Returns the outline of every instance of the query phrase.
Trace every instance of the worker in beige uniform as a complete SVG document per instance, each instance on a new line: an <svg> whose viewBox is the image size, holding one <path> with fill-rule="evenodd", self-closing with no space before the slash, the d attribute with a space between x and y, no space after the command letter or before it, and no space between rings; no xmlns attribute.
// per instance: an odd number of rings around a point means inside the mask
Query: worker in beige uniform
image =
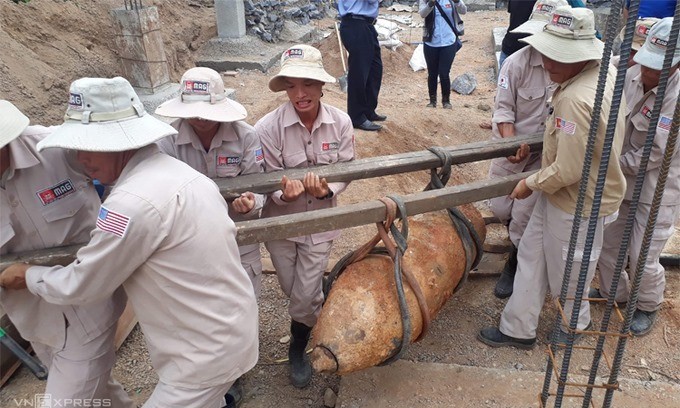
<svg viewBox="0 0 680 408"><path fill-rule="evenodd" d="M591 289L590 297L608 297L617 261L621 240L631 205L636 176L639 170L646 138L657 95L660 75L667 46L669 42L672 18L668 17L659 21L651 30L644 45L635 55L636 65L628 69L625 85L628 106L625 135L620 163L627 182L627 188L618 219L606 228L604 243L598 265L600 273L600 289ZM664 191L640 284L636 308L629 328L633 334L639 336L646 334L652 329L658 310L664 299L665 271L658 259L668 239L672 236L680 208L680 154L676 145L667 177ZM680 90L680 48L676 48L650 154L628 248L628 265L631 275L635 272L645 230L648 220L670 129L673 114ZM615 298L616 302L627 302L631 284L628 274L624 271L618 284Z"/></svg>
<svg viewBox="0 0 680 408"><path fill-rule="evenodd" d="M527 46L507 57L499 74L492 124L492 139L498 140L519 135L527 135L545 132L545 120L548 115L548 101L552 94L554 86L543 66L541 54L531 47ZM513 248L494 289L495 296L502 299L509 297L512 293L517 263L517 248L528 223L538 195L532 195L522 200L511 199L508 195L490 199L491 209L495 216L508 226L508 232ZM488 178L497 178L539 169L541 165L540 152L533 152L518 163L515 156L492 159ZM567 0L541 0L536 2L529 20L510 32L533 34L540 32L551 18L553 10L559 6L568 5Z"/></svg>
<svg viewBox="0 0 680 408"><path fill-rule="evenodd" d="M153 366L160 379L144 408L218 408L224 406L224 396L234 380L254 366L258 356L257 312L256 301L249 278L239 262L234 223L229 219L227 206L214 182L185 164L160 152L154 142L176 132L174 128L150 116L126 79L118 77L113 79L85 78L74 81L70 88L70 99L64 124L38 144L38 149L62 148L76 150L78 159L88 175L113 188L101 207L88 244L78 251L76 261L66 266L44 267L21 264L13 264L0 275L0 284L9 289L26 289L49 302L62 305L87 304L108 297L121 285L125 288L144 334Z"/></svg>
<svg viewBox="0 0 680 408"><path fill-rule="evenodd" d="M631 67L635 65L634 57L643 45L651 29L660 19L652 17L647 17L636 20L628 63L628 67ZM617 67L621 57L618 55L611 58L610 63L616 67ZM621 32L619 37L619 41L623 41L625 26Z"/></svg>
<svg viewBox="0 0 680 408"><path fill-rule="evenodd" d="M332 83L336 80L324 70L321 54L316 48L306 45L296 45L283 52L280 72L269 81L269 88L275 92L286 91L289 101L263 117L255 126L263 146L266 172L294 168L305 168L354 160L354 136L352 122L347 114L336 108L321 102L323 83ZM322 279L327 266L332 242L339 234L338 230L279 240L264 243L270 253L282 289L290 299L289 307L292 337L289 350L291 384L299 388L307 386L311 379L311 367L305 350L311 330L317 320L323 302ZM263 216L277 216L333 207L337 205L337 196L346 188L348 183L328 183L310 170L302 180L291 180L284 176L281 181L281 189L271 194L263 210Z"/></svg>
<svg viewBox="0 0 680 408"><path fill-rule="evenodd" d="M185 72L181 79L180 96L165 102L156 109L155 113L162 116L179 118L170 124L179 132L175 135L168 136L157 143L161 151L186 163L196 170L211 178L229 178L244 174L263 173L264 157L260 141L254 128L244 121L247 116L246 110L241 104L228 98L225 91L222 78L218 72L206 67L194 67ZM264 195L245 192L230 204L229 215L233 221L243 221L259 217L264 201ZM256 244L239 246L241 264L249 275L257 298L261 294L262 268L260 245ZM238 378L226 396L228 403L239 404L242 399L242 382Z"/></svg>
<svg viewBox="0 0 680 408"><path fill-rule="evenodd" d="M228 98L220 74L210 68L196 67L188 70L182 77L179 97L163 103L156 109L155 113L162 116L179 118L170 124L179 132L158 142L161 151L186 163L196 170L211 178L229 178L241 175L263 172L264 157L261 144L254 128L244 121L247 115L245 108L239 103ZM264 202L264 195L245 192L231 204L229 214L233 221L242 221L258 217ZM239 247L242 265L249 275L257 297L261 294L262 267L259 243Z"/></svg>
<svg viewBox="0 0 680 408"><path fill-rule="evenodd" d="M29 119L8 101L0 100L0 255L87 242L90 232L94 228L100 201L90 180L76 166L75 156L61 150L38 152L35 146L55 129L38 126L29 126ZM123 288L113 289L110 295L96 302L81 306L55 306L26 290L0 290L0 304L23 338L30 341L36 354L50 370L45 391L51 398L45 398L44 406L72 407L81 402L111 406L132 407L132 401L119 383L110 376L115 361L114 338L118 319L127 303Z"/></svg>
<svg viewBox="0 0 680 408"><path fill-rule="evenodd" d="M535 344L539 317L548 289L554 297L559 296L561 289L587 143L603 48L602 42L596 38L592 11L584 8L561 7L556 9L550 22L543 31L523 39L543 56L543 63L551 78L558 86L554 93L544 136L541 170L519 182L510 197L522 199L532 194L540 195L519 246L517 273L515 277L514 291L501 315L500 326L481 329L477 339L493 347L515 346L521 348L532 348ZM625 190L625 179L619 165L619 160L624 130L624 110L622 105L616 126L597 225L588 262L587 288L593 276L603 239L603 227L615 218ZM584 208L566 296L574 297L581 267L589 219L612 99L616 71L610 66L603 97ZM585 301L581 303L577 329L582 330L590 325L589 303ZM566 301L565 314L570 317L574 301ZM556 342L566 342L566 333L561 330Z"/></svg>

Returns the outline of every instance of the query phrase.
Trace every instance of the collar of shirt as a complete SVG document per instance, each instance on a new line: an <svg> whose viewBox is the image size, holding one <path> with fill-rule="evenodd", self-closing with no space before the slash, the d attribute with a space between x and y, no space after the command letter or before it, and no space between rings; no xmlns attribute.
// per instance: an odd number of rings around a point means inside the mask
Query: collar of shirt
<svg viewBox="0 0 680 408"><path fill-rule="evenodd" d="M198 150L204 151L201 143L193 128L186 120L182 120L178 129L178 134L175 140L176 145L190 144ZM221 123L211 142L210 150L220 147L225 142L229 142L238 140L238 136L229 122Z"/></svg>
<svg viewBox="0 0 680 408"><path fill-rule="evenodd" d="M38 165L40 162L38 158L33 154L23 140L19 137L9 143L10 153L10 166L6 173L8 173L6 179L7 180L11 179L14 175L15 170L29 168Z"/></svg>
<svg viewBox="0 0 680 408"><path fill-rule="evenodd" d="M530 52L530 57L529 61L530 65L534 67L539 66L543 67L543 62L541 54L536 50L533 47L529 46Z"/></svg>
<svg viewBox="0 0 680 408"><path fill-rule="evenodd" d="M128 177L128 173L132 171L137 165L149 157L155 154L160 154L160 149L157 144L153 143L152 144L142 147L133 155L123 169L117 180L115 180L112 184L118 184L122 180Z"/></svg>
<svg viewBox="0 0 680 408"><path fill-rule="evenodd" d="M301 121L299 116L295 110L294 105L290 101L284 105L283 120L282 120L284 127L288 127L297 124L304 127L304 125ZM312 128L312 132L317 129L323 124L333 124L336 122L327 110L325 104L320 102L319 112L315 120Z"/></svg>

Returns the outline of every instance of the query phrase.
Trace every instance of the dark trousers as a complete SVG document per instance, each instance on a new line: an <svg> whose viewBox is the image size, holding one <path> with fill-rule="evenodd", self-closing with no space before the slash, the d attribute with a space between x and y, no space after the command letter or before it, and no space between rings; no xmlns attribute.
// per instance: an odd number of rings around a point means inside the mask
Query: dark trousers
<svg viewBox="0 0 680 408"><path fill-rule="evenodd" d="M377 33L374 26L369 22L365 20L344 17L340 25L340 33L343 44L349 53L348 68L347 112L355 126L373 117L378 103L378 95L380 90L383 70L380 46L377 39Z"/></svg>
<svg viewBox="0 0 680 408"><path fill-rule="evenodd" d="M458 48L455 44L444 47L431 47L424 43L424 55L426 62L428 73L428 90L430 99L436 99L437 89L437 79L439 76L442 92L442 101L447 102L450 100L451 81L450 78L450 70Z"/></svg>

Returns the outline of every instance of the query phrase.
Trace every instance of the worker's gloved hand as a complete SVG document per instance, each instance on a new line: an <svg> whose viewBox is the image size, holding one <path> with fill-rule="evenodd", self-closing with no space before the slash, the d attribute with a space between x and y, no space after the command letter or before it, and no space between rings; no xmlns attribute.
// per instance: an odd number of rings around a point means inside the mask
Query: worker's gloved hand
<svg viewBox="0 0 680 408"><path fill-rule="evenodd" d="M290 180L287 176L283 176L281 182L282 197L281 197L283 201L290 202L295 200L301 196L304 192L305 188L301 180Z"/></svg>

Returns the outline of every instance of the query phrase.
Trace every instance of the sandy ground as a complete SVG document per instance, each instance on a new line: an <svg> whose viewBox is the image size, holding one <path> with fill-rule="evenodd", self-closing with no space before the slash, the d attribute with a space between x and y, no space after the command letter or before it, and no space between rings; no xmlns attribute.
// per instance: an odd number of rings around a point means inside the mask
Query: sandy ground
<svg viewBox="0 0 680 408"><path fill-rule="evenodd" d="M29 115L34 123L57 124L63 113L64 95L70 81L81 76L110 76L118 74L119 68L110 44L107 10L118 1L84 2L33 0L27 6L17 7L9 1L0 5L0 96L14 100ZM478 88L470 96L452 95L453 110L424 108L428 98L425 72L412 72L408 63L420 35L420 28L405 29L400 36L406 44L395 51L383 50L384 75L378 112L389 116L383 131L376 133L356 131L357 157L369 157L423 150L431 146L448 146L489 139L490 131L481 129L478 124L489 119L495 91L491 29L507 23L507 13L498 11L470 13L466 18L466 40L452 67L452 78L466 72L474 73L478 82ZM488 348L475 340L477 330L497 323L505 302L492 296L495 277L474 277L446 304L424 340L410 348L404 359L410 361L520 370L541 371L545 369L544 346L530 351ZM260 362L245 378L246 396L244 407L322 407L324 392L339 392L340 378L334 375L315 375L312 384L302 391L288 384L287 367L276 361L286 356L288 328L287 301L273 276L265 277L260 306ZM629 342L621 376L637 380L680 383L680 274L674 269L669 271L666 298L657 325L649 336ZM187 7L185 2L170 0L144 2L158 5L163 25L162 29L173 80L177 81L184 70L192 66L195 51L215 33L212 10L199 7ZM136 328L119 351L114 375L140 405L149 395L157 380L149 361L140 331ZM271 94L266 83L273 72L242 71L235 77L225 77L226 86L236 89L236 97L248 110L251 124L287 99L284 94ZM404 194L423 190L429 174L420 172L352 183L339 199L342 205L393 194ZM27 370L21 369L0 392L0 406L9 407L14 398L26 398L42 391L43 384L31 378ZM322 50L327 70L336 77L343 74L332 19L311 22L329 35L317 46ZM334 246L333 258L338 258L367 240L375 233L373 225L345 230ZM456 167L451 184L486 178L488 163L481 162ZM323 102L345 109L346 97L337 86L328 85L324 91ZM546 306L539 331L539 340L542 346L555 313L554 308ZM576 355L571 369L583 373L590 361L588 357ZM498 394L499 406L522 406L503 402L504 395ZM601 316L602 308L594 307L595 320ZM458 385L466 387L465 381L475 382L475 378L467 378ZM541 389L532 386L527 392L538 393ZM420 392L428 393L426 383Z"/></svg>

